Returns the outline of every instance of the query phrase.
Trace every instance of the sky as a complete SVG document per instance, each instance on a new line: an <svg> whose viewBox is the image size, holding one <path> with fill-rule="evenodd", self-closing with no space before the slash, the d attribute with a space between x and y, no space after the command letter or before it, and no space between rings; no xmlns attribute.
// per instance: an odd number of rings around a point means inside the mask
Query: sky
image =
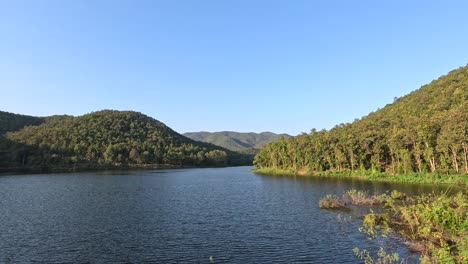
<svg viewBox="0 0 468 264"><path fill-rule="evenodd" d="M0 0L0 111L39 116L59 114L80 115L104 109L129 110L139 111L164 123L179 132L204 131L275 132L295 135L313 129L329 129L338 124L350 122L382 107L441 76L468 63L468 1L414 1L284 0L149 0L107 1L55 0Z"/></svg>

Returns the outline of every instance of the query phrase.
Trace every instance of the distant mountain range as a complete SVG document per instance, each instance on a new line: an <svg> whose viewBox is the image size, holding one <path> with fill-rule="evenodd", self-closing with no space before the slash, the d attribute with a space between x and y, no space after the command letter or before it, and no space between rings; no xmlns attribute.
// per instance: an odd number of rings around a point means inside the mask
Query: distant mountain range
<svg viewBox="0 0 468 264"><path fill-rule="evenodd" d="M253 152L250 150L260 149L264 145L270 142L279 141L282 137L287 138L291 136L287 134L277 134L269 132L255 133L245 133L226 131L220 132L189 132L182 134L185 136L194 140L213 144L233 151L248 152Z"/></svg>

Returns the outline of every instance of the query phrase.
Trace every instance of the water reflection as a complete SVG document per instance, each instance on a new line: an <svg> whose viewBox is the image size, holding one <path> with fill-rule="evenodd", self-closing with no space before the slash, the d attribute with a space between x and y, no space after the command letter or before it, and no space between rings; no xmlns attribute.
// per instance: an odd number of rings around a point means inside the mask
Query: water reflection
<svg viewBox="0 0 468 264"><path fill-rule="evenodd" d="M358 231L361 220L355 215L344 225L337 221L337 212L318 209L318 199L329 193L340 194L351 188L368 189L374 192L396 189L410 193L438 190L443 187L373 183L351 179L289 177L276 177L256 175L249 171L250 167L235 168L119 171L91 173L1 176L0 184L0 262L23 263L87 263L209 263L209 257L213 256L215 263L360 263L351 250L355 247L366 248L376 251L380 245L368 239ZM388 242L403 256L409 252L401 241L397 239Z"/></svg>

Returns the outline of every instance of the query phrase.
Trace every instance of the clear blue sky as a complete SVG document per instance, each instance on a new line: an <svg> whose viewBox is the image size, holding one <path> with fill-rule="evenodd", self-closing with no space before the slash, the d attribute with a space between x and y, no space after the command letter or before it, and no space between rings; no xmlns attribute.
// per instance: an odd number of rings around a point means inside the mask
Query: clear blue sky
<svg viewBox="0 0 468 264"><path fill-rule="evenodd" d="M0 110L24 114L42 116L56 114L80 115L102 109L135 110L156 118L179 132L231 130L245 132L269 131L296 134L315 128L320 129L351 121L392 102L395 96L402 96L445 73L468 63L468 1L362 1L236 0L98 1L0 0Z"/></svg>

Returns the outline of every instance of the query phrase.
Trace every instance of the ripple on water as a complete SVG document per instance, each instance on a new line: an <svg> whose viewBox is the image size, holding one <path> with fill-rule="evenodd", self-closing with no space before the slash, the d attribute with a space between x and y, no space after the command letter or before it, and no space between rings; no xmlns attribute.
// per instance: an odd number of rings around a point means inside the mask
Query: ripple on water
<svg viewBox="0 0 468 264"><path fill-rule="evenodd" d="M351 250L355 247L377 249L378 245L369 242L357 229L361 220L352 217L350 224L340 224L336 217L338 212L319 210L318 205L319 198L329 193L341 194L345 190L352 188L365 188L380 192L393 187L402 190L402 186L384 185L351 181L259 176L249 172L247 167L236 168L136 171L127 172L0 176L0 262L11 263L207 263L212 255L216 263L360 263ZM394 244L403 253L407 253L400 240Z"/></svg>

